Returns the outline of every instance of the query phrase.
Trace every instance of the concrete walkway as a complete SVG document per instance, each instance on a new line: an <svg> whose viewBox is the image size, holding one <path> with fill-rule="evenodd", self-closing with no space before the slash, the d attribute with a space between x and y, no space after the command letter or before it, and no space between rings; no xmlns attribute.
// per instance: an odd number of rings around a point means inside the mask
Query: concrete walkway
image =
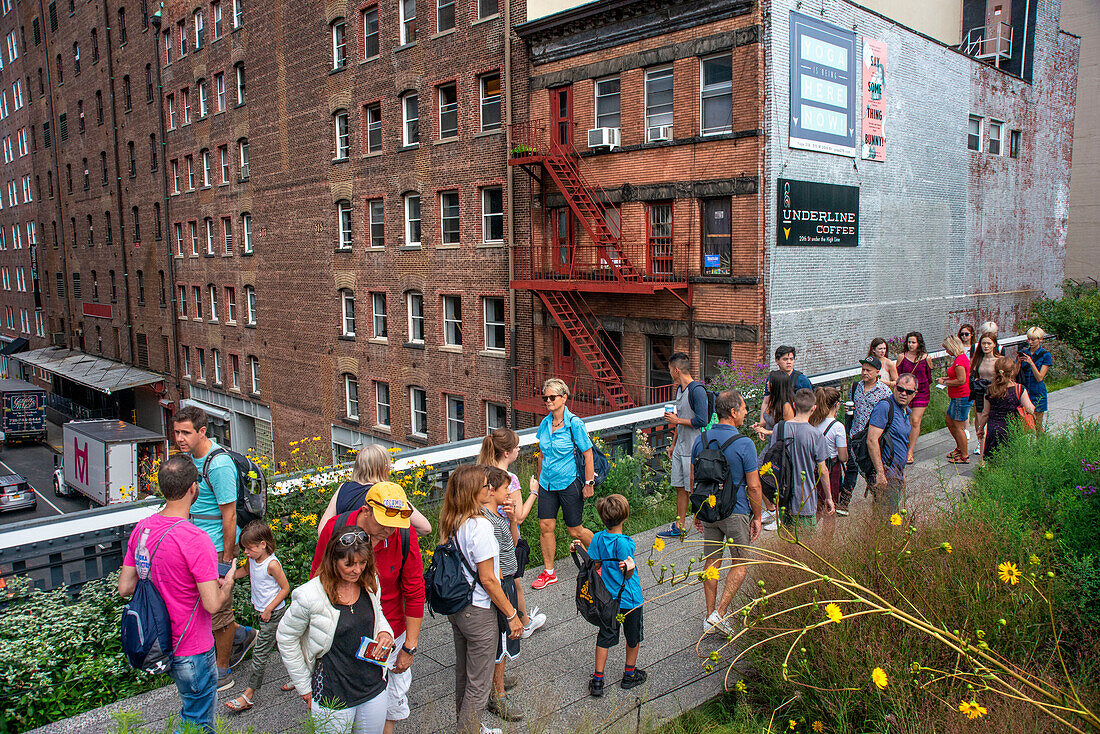
<svg viewBox="0 0 1100 734"><path fill-rule="evenodd" d="M618 686L625 652L622 644L612 650L606 669L608 686L602 701L587 696L587 681L593 665L595 629L575 614L575 568L568 558L556 563L560 582L541 591L527 591L527 605L538 605L548 618L547 625L523 643L521 655L509 668L521 681L513 695L526 709L525 721L503 726L507 732L644 732L721 693L726 665L717 665L714 674L704 674L702 656L721 645L718 637L705 637L696 654L704 611L702 590L696 583L658 587L644 563L656 532L652 530L635 536L644 594L649 601L645 602L644 634L639 663L649 674L647 685L625 692ZM421 734L454 730L454 647L447 619L427 617L421 637L410 697L412 716L398 730ZM944 458L954 444L946 429L920 437L916 462L908 471L911 502L942 504L970 478L979 457L971 456L971 465L949 465ZM301 731L306 710L298 695L278 690L287 677L278 660L269 664L267 681L253 710L231 717L227 723L262 734ZM139 711L149 726L162 726L168 716L179 711L179 701L173 686L138 696L36 730L35 734L99 734L110 729L112 711ZM1054 428L1073 420L1077 412L1089 417L1100 413L1100 379L1051 394L1049 419ZM700 555L699 544L671 544L661 562L685 571L690 557ZM242 665L236 689L219 696L219 706L241 692L247 667ZM857 488L852 515L866 512L869 505ZM486 713L483 721L492 727L502 726L502 722ZM775 534L765 533L764 543L775 543Z"/></svg>

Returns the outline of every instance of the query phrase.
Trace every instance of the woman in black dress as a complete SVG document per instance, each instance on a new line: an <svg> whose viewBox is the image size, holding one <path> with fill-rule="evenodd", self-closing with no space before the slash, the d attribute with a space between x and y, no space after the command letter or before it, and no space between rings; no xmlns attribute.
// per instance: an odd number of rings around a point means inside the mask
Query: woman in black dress
<svg viewBox="0 0 1100 734"><path fill-rule="evenodd" d="M985 407L979 423L985 427L985 441L982 456L987 457L1007 440L1009 420L1017 414L1017 408L1022 405L1028 414L1034 414L1034 406L1026 391L1014 379L1018 365L1011 359L1003 356L996 359L992 384L987 389L985 395Z"/></svg>

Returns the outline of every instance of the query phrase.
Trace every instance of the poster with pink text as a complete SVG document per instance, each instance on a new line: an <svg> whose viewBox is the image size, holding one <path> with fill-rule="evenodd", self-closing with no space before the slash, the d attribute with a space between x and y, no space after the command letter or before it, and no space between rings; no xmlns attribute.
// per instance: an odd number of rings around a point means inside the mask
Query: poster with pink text
<svg viewBox="0 0 1100 734"><path fill-rule="evenodd" d="M887 54L886 42L864 37L862 49L862 125L861 158L865 160L883 161L885 157L885 135L886 89L885 70Z"/></svg>

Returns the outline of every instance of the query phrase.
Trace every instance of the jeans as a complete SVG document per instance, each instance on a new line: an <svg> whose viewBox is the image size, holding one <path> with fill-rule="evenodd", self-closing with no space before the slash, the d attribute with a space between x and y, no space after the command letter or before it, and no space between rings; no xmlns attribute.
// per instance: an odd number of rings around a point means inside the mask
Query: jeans
<svg viewBox="0 0 1100 734"><path fill-rule="evenodd" d="M205 653L187 656L173 656L169 673L174 680L182 701L181 720L175 732L189 732L200 731L206 734L214 734L214 713L216 702L217 674L215 650L211 649Z"/></svg>
<svg viewBox="0 0 1100 734"><path fill-rule="evenodd" d="M248 681L248 687L258 691L262 685L266 667L272 652L276 646L276 633L280 620L288 607L284 605L283 607L272 610L269 622L260 622L258 635L254 645L251 671Z"/></svg>
<svg viewBox="0 0 1100 734"><path fill-rule="evenodd" d="M311 712L317 734L381 734L385 725L388 700L388 693L384 690L373 698L354 707L342 709L329 709L320 705L314 700L311 704Z"/></svg>

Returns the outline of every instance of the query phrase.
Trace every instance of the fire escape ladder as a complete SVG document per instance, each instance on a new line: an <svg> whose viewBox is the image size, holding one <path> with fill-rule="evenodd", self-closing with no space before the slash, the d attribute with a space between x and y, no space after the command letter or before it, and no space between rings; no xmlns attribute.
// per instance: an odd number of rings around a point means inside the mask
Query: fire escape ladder
<svg viewBox="0 0 1100 734"><path fill-rule="evenodd" d="M620 410L635 407L635 403L625 388L621 379L601 348L598 339L598 332L594 332L583 312L578 311L577 304L569 294L561 291L545 291L541 290L536 292L571 345L575 353L598 385L601 393L608 401L613 410Z"/></svg>
<svg viewBox="0 0 1100 734"><path fill-rule="evenodd" d="M599 260L611 270L620 282L641 280L638 271L626 257L620 246L620 235L609 226L606 219L607 206L598 195L597 190L586 181L573 156L559 150L547 156L544 161L544 166L561 191L571 209L583 226L596 246Z"/></svg>

